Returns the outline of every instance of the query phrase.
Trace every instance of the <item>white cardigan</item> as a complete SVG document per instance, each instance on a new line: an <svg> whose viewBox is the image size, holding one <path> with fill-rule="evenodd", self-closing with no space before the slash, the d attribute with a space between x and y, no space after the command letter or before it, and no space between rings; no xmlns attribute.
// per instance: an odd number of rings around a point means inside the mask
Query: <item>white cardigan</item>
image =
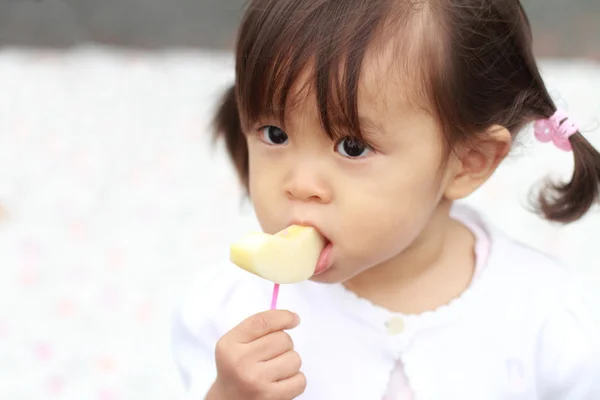
<svg viewBox="0 0 600 400"><path fill-rule="evenodd" d="M564 400L600 400L600 346L597 326L578 295L567 271L545 256L512 241L471 211L463 210L454 212L455 218L477 226L487 233L492 245L487 264L477 279L460 297L436 310L419 315L403 315L386 310L356 296L339 284L331 285L308 282L280 287L279 308L292 310L300 315L302 324L289 332L302 359L308 386L300 400L379 400L384 395L391 371L397 360L401 361L415 400ZM192 399L202 400L215 378L214 347L220 337L243 319L268 307L272 288L270 283L228 264L220 267L203 269L197 284L175 313L173 337L174 356Z"/></svg>

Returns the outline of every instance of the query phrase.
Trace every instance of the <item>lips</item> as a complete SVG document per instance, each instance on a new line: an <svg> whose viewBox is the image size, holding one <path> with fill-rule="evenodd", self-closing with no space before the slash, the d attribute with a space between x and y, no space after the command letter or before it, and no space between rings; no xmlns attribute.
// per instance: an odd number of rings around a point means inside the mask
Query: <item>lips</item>
<svg viewBox="0 0 600 400"><path fill-rule="evenodd" d="M331 265L331 254L333 246L332 242L331 242L326 239L327 244L326 245L321 252L319 257L317 263L313 276L320 274L326 271Z"/></svg>

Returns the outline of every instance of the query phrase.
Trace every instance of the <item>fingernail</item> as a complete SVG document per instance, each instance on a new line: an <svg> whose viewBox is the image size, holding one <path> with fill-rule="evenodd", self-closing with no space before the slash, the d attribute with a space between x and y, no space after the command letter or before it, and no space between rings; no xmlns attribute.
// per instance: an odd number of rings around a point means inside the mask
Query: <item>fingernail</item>
<svg viewBox="0 0 600 400"><path fill-rule="evenodd" d="M294 315L295 323L297 326L300 322L300 318L298 314L294 313L293 313Z"/></svg>

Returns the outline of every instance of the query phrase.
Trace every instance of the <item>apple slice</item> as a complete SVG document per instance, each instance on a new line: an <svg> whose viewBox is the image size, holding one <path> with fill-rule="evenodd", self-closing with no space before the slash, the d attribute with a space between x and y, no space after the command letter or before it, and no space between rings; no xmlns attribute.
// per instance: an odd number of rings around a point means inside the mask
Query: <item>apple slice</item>
<svg viewBox="0 0 600 400"><path fill-rule="evenodd" d="M230 246L230 260L239 267L245 270L277 284L295 283L307 280L314 274L319 256L326 243L324 239L315 228L306 226L293 225L273 235L262 233L252 233L244 237Z"/></svg>

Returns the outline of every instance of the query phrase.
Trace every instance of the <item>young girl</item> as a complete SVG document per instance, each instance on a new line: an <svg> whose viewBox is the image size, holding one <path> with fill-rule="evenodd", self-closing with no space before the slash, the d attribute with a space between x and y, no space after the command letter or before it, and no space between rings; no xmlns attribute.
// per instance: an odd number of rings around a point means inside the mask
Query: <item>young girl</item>
<svg viewBox="0 0 600 400"><path fill-rule="evenodd" d="M563 399L600 399L600 352L590 313L578 299L567 271L547 257L509 239L472 210L453 204L482 186L509 152L516 135L533 122L537 138L573 155L575 163L572 181L546 190L539 198L539 212L548 220L567 223L581 219L598 199L600 155L584 138L568 115L554 107L532 55L529 22L518 0L250 0L238 36L235 86L227 93L216 118L218 134L223 137L264 232L274 233L292 224L312 225L332 244L318 273L308 282L282 287L278 310L268 311L271 283L230 265L203 271L202 283L182 305L175 322L174 352L192 399L227 400L280 399L341 400L406 399L422 400Z"/></svg>

